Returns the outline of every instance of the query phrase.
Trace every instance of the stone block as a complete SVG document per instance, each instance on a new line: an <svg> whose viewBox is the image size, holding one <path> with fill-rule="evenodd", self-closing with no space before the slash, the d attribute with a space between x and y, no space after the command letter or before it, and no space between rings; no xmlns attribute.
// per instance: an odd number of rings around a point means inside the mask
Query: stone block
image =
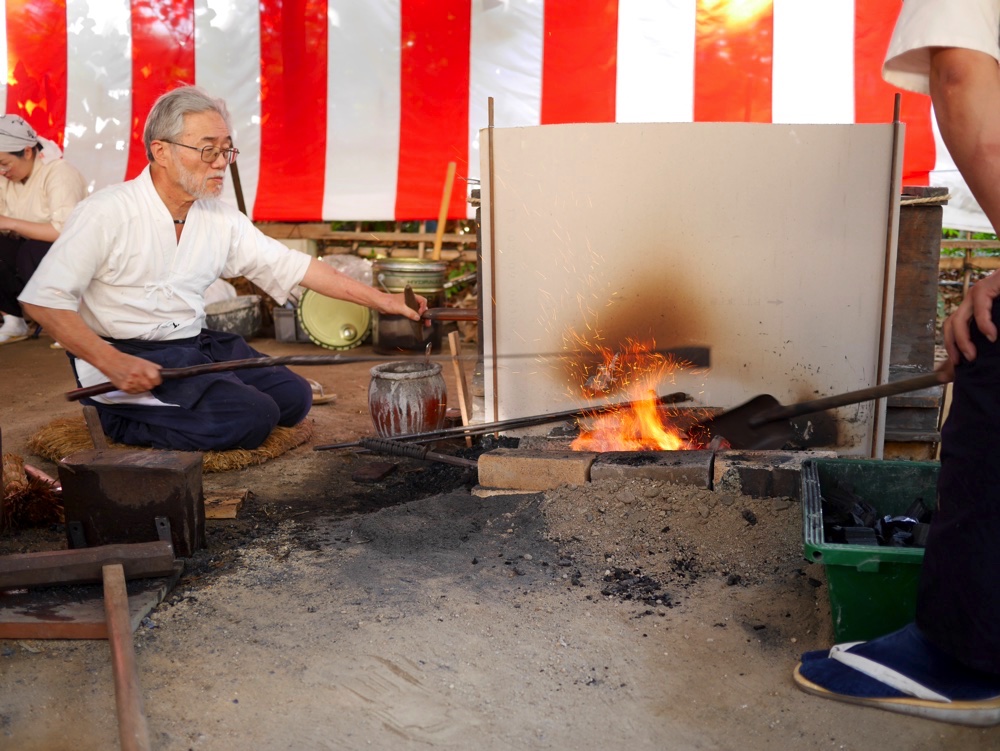
<svg viewBox="0 0 1000 751"><path fill-rule="evenodd" d="M485 488L507 489L527 491L542 491L556 488L563 484L576 485L586 484L590 478L590 468L597 454L584 452L511 449L500 448L483 454L478 461L479 485Z"/></svg>
<svg viewBox="0 0 1000 751"><path fill-rule="evenodd" d="M711 488L720 492L745 495L756 498L790 498L801 501L801 464L808 459L823 458L836 458L837 452L816 450L812 451L732 450L720 450L715 455Z"/></svg>
<svg viewBox="0 0 1000 751"><path fill-rule="evenodd" d="M546 434L544 435L522 435L519 439L518 448L522 450L559 451L567 452L573 450L570 448L575 436L553 436Z"/></svg>
<svg viewBox="0 0 1000 751"><path fill-rule="evenodd" d="M704 488L710 488L713 450L691 450L686 451L614 452L600 453L590 469L591 481L607 479L649 479Z"/></svg>

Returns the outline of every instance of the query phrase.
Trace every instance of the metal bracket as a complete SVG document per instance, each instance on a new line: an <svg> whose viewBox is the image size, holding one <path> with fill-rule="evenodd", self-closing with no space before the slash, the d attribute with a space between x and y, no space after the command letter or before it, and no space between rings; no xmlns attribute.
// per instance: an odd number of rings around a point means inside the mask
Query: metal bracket
<svg viewBox="0 0 1000 751"><path fill-rule="evenodd" d="M158 539L162 542L172 542L170 523L168 517L162 516L155 517L155 522Z"/></svg>
<svg viewBox="0 0 1000 751"><path fill-rule="evenodd" d="M67 523L68 536L72 548L83 548L88 547L84 531L83 525L81 521L76 520Z"/></svg>

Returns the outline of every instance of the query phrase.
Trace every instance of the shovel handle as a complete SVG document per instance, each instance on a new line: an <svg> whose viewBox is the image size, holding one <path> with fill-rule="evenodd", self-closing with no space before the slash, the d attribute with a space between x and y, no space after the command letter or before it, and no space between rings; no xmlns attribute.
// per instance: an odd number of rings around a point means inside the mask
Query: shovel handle
<svg viewBox="0 0 1000 751"><path fill-rule="evenodd" d="M943 383L937 371L911 378L891 382L850 392L797 403L785 406L773 407L748 420L749 427L756 428L769 423L849 405L879 399L932 387Z"/></svg>
<svg viewBox="0 0 1000 751"><path fill-rule="evenodd" d="M464 308L438 307L440 308L428 308L422 315L422 319L434 322L443 321L478 321L479 317L477 310Z"/></svg>

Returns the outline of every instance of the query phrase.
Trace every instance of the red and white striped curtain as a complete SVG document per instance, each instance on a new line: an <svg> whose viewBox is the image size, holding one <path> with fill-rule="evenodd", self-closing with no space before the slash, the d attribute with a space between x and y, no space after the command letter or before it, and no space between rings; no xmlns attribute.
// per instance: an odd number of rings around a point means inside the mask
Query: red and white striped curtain
<svg viewBox="0 0 1000 751"><path fill-rule="evenodd" d="M494 122L499 127L576 122L672 122L725 121L835 123L890 122L895 91L881 80L880 67L901 0L290 0L7 0L0 37L8 60L8 79L0 94L6 112L22 114L41 134L65 144L66 157L82 171L94 189L135 176L147 162L140 135L147 111L157 96L180 83L195 83L226 99L232 114L244 200L255 221L283 221L423 219L437 217L448 162L457 162L459 180L479 178L479 129L486 127L488 97L494 98ZM907 125L904 184L927 185L942 150L935 142L929 98L904 93L901 116ZM450 217L468 216L466 192L457 187L450 205Z"/></svg>

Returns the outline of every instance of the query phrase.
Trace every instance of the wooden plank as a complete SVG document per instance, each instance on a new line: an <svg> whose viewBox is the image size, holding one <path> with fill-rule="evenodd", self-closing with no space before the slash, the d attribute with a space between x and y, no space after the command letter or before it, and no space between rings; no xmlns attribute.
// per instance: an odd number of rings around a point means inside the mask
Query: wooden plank
<svg viewBox="0 0 1000 751"><path fill-rule="evenodd" d="M83 584L47 587L0 593L0 639L107 639L107 630L101 584ZM170 577L151 579L136 579L128 582L130 621L132 631L136 630L141 622L163 599L176 583L183 571L183 561L177 561Z"/></svg>
<svg viewBox="0 0 1000 751"><path fill-rule="evenodd" d="M468 397L469 393L464 370L461 363L459 334L456 330L448 333L448 340L455 374L461 417L463 426L469 426L472 412ZM465 440L468 447L472 446L472 436L466 436Z"/></svg>
<svg viewBox="0 0 1000 751"><path fill-rule="evenodd" d="M939 266L940 270L961 270L967 267L975 269L988 270L994 270L1000 267L1000 256L974 256L970 258L958 257L946 257L940 257Z"/></svg>
<svg viewBox="0 0 1000 751"><path fill-rule="evenodd" d="M172 544L166 540L142 543L116 544L87 548L7 555L0 557L0 590L39 586L103 581L103 566L122 562L127 578L159 577L171 575L174 568L174 553Z"/></svg>
<svg viewBox="0 0 1000 751"><path fill-rule="evenodd" d="M940 244L943 208L939 205L916 204L900 207L898 242L889 365L891 372L900 367L914 369L918 372L929 372L934 368L935 322L938 293ZM906 187L903 192L914 192L914 188Z"/></svg>
<svg viewBox="0 0 1000 751"><path fill-rule="evenodd" d="M956 238L942 238L940 244L941 249L986 249L995 250L1000 249L1000 241L996 240L979 240Z"/></svg>
<svg viewBox="0 0 1000 751"><path fill-rule="evenodd" d="M393 259L402 259L419 258L419 249L400 245L390 247L369 245L360 245L356 254L364 258L389 256ZM448 262L459 260L466 263L477 263L477 253L475 249L454 249L444 248L441 253L441 260ZM350 254L350 250L343 246L326 245L325 250L325 255L341 253Z"/></svg>
<svg viewBox="0 0 1000 751"><path fill-rule="evenodd" d="M124 569L120 562L104 566L102 570L106 619L113 671L120 743L122 751L150 751L151 745L148 725L145 714L136 661L130 621Z"/></svg>
<svg viewBox="0 0 1000 751"><path fill-rule="evenodd" d="M245 488L225 494L217 494L204 497L205 519L235 519L238 513L250 495L250 490Z"/></svg>
<svg viewBox="0 0 1000 751"><path fill-rule="evenodd" d="M298 238L333 241L354 242L433 243L436 239L436 233L395 231L391 232L356 231L331 230L328 223L303 223L297 224L275 223L257 223L256 227L267 236L277 239ZM442 237L442 243L464 245L476 245L476 237L474 233L445 233Z"/></svg>

